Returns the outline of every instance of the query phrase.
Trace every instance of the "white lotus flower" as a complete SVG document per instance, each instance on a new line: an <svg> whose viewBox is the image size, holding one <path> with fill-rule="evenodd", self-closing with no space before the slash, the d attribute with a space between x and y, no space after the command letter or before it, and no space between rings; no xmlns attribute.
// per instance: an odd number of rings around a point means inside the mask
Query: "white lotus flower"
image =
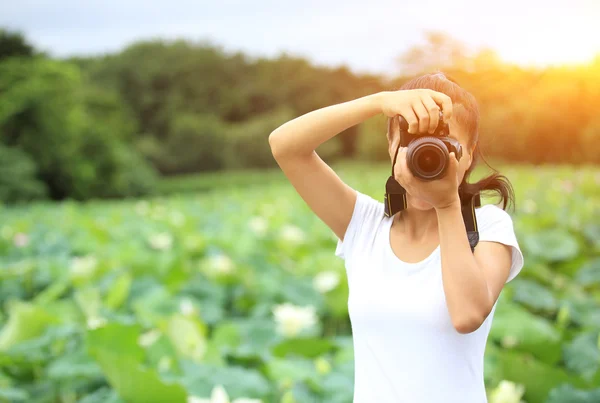
<svg viewBox="0 0 600 403"><path fill-rule="evenodd" d="M501 341L502 348L503 347L509 349L515 347L519 342L518 338L512 335L508 335L504 337L503 337Z"/></svg>
<svg viewBox="0 0 600 403"><path fill-rule="evenodd" d="M242 398L235 399L231 402L226 391L222 385L216 385L212 390L211 397L208 399L191 396L188 396L187 403L262 403L262 400L258 399Z"/></svg>
<svg viewBox="0 0 600 403"><path fill-rule="evenodd" d="M173 225L178 227L184 224L185 220L185 217L181 212L177 211L172 211L170 215L170 221Z"/></svg>
<svg viewBox="0 0 600 403"><path fill-rule="evenodd" d="M518 385L514 383L509 381L503 380L499 384L490 394L489 403L522 403L521 399L524 393L525 389L523 385Z"/></svg>
<svg viewBox="0 0 600 403"><path fill-rule="evenodd" d="M336 288L340 281L340 277L338 273L334 271L325 271L316 275L313 281L313 285L316 290L323 294L328 292Z"/></svg>
<svg viewBox="0 0 600 403"><path fill-rule="evenodd" d="M207 268L210 273L223 275L230 274L234 271L234 263L231 258L224 254L219 254L207 258L206 262Z"/></svg>
<svg viewBox="0 0 600 403"><path fill-rule="evenodd" d="M149 204L147 201L141 201L136 204L134 209L138 215L145 216L149 213L150 209Z"/></svg>
<svg viewBox="0 0 600 403"><path fill-rule="evenodd" d="M97 266L97 259L91 255L81 257L74 257L71 261L70 270L71 274L75 277L87 277L92 274L95 270Z"/></svg>
<svg viewBox="0 0 600 403"><path fill-rule="evenodd" d="M29 238L27 234L22 233L18 233L14 235L13 241L15 246L21 248L27 246L29 243Z"/></svg>
<svg viewBox="0 0 600 403"><path fill-rule="evenodd" d="M160 337L162 333L158 330L154 329L154 330L149 331L139 336L138 340L138 344L143 347L148 347L154 344Z"/></svg>
<svg viewBox="0 0 600 403"><path fill-rule="evenodd" d="M153 209L151 213L151 218L154 220L161 220L165 218L167 213L167 208L163 205L156 205Z"/></svg>
<svg viewBox="0 0 600 403"><path fill-rule="evenodd" d="M278 332L286 337L294 337L303 330L314 326L317 322L316 310L314 306L299 307L289 303L286 303L275 306L273 312L277 327Z"/></svg>
<svg viewBox="0 0 600 403"><path fill-rule="evenodd" d="M266 218L271 217L277 214L277 206L271 203L267 203L262 205L260 213L263 216L268 217Z"/></svg>
<svg viewBox="0 0 600 403"><path fill-rule="evenodd" d="M192 301L191 300L186 298L181 301L179 307L182 314L187 316L191 315L195 315L196 309Z"/></svg>
<svg viewBox="0 0 600 403"><path fill-rule="evenodd" d="M170 249L172 245L173 240L171 234L164 232L166 233L161 233L153 235L149 238L149 242L152 248L158 250L163 250Z"/></svg>
<svg viewBox="0 0 600 403"><path fill-rule="evenodd" d="M315 366L318 373L323 375L328 373L331 372L331 365L329 361L322 357L320 357L315 360Z"/></svg>
<svg viewBox="0 0 600 403"><path fill-rule="evenodd" d="M530 199L526 199L523 204L523 211L528 214L534 214L537 210L537 205L535 201Z"/></svg>
<svg viewBox="0 0 600 403"><path fill-rule="evenodd" d="M104 318L96 316L88 318L87 323L87 328L92 330L95 329L105 326L107 322Z"/></svg>
<svg viewBox="0 0 600 403"><path fill-rule="evenodd" d="M281 237L286 241L293 244L299 244L305 241L306 236L303 231L299 228L295 226L291 225L285 225L281 231Z"/></svg>
<svg viewBox="0 0 600 403"><path fill-rule="evenodd" d="M573 192L574 190L574 185L573 181L569 180L563 180L561 184L562 189L565 193L569 194Z"/></svg>
<svg viewBox="0 0 600 403"><path fill-rule="evenodd" d="M267 221L262 217L252 217L249 222L248 224L251 230L256 234L261 236L265 234L267 230Z"/></svg>
<svg viewBox="0 0 600 403"><path fill-rule="evenodd" d="M158 363L158 368L159 372L164 372L170 370L172 366L173 361L171 357L167 356L162 356L164 357L161 357Z"/></svg>

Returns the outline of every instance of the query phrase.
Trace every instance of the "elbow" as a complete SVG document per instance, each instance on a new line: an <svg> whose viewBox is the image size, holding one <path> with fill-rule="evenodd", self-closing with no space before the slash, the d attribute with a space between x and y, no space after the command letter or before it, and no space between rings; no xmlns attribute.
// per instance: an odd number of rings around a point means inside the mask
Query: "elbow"
<svg viewBox="0 0 600 403"><path fill-rule="evenodd" d="M312 151L305 154L300 144L293 144L288 136L284 134L277 129L269 135L268 140L272 155L277 162L304 157L305 155L309 155Z"/></svg>
<svg viewBox="0 0 600 403"><path fill-rule="evenodd" d="M278 139L277 131L275 130L269 135L268 140L270 149L272 154L275 159L276 160L282 157L283 151L279 140Z"/></svg>
<svg viewBox="0 0 600 403"><path fill-rule="evenodd" d="M487 315L473 313L469 315L466 314L456 318L452 318L452 323L457 332L461 334L468 334L473 332L479 329L485 320Z"/></svg>

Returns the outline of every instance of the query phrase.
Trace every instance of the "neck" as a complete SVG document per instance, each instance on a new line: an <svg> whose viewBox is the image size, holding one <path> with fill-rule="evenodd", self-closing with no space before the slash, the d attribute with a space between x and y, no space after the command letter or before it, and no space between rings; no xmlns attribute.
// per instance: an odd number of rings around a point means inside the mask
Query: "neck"
<svg viewBox="0 0 600 403"><path fill-rule="evenodd" d="M396 219L400 224L399 226L403 232L412 239L419 241L420 240L424 240L433 235L437 235L438 231L438 221L435 209L425 210L420 210L409 207L406 209L399 213L398 214Z"/></svg>

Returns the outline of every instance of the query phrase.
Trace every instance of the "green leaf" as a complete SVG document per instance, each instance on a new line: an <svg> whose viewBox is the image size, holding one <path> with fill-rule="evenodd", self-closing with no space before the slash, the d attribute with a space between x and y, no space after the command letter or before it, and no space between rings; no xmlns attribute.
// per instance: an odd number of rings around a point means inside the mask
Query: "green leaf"
<svg viewBox="0 0 600 403"><path fill-rule="evenodd" d="M343 336L335 339L338 350L335 354L334 358L334 362L337 364L354 363L354 352L353 341L351 337L347 337Z"/></svg>
<svg viewBox="0 0 600 403"><path fill-rule="evenodd" d="M117 278L107 294L105 298L105 304L108 308L112 309L116 309L120 307L126 300L129 294L129 292L133 279L131 275L127 271Z"/></svg>
<svg viewBox="0 0 600 403"><path fill-rule="evenodd" d="M567 345L565 346L564 351L565 360L567 368L570 370L580 374L585 378L591 380L597 372L600 366L600 351L597 343L599 334L595 332L593 333L586 333L580 334Z"/></svg>
<svg viewBox="0 0 600 403"><path fill-rule="evenodd" d="M594 298L586 294L576 294L563 300L564 305L568 307L570 316L571 316L574 322L581 326L600 330L600 311L597 307L597 303Z"/></svg>
<svg viewBox="0 0 600 403"><path fill-rule="evenodd" d="M226 352L240 345L242 341L240 326L233 322L228 322L217 325L213 333L211 340L211 344L222 350Z"/></svg>
<svg viewBox="0 0 600 403"><path fill-rule="evenodd" d="M325 295L326 304L334 318L346 319L348 315L348 296L349 294L348 283L345 276L341 276L340 283L336 288Z"/></svg>
<svg viewBox="0 0 600 403"><path fill-rule="evenodd" d="M323 378L321 386L324 394L327 398L326 402L339 402L339 403L352 401L354 389L354 381L352 375L345 374L340 372L334 371L327 375Z"/></svg>
<svg viewBox="0 0 600 403"><path fill-rule="evenodd" d="M555 262L566 261L577 256L579 252L579 245L576 239L567 231L559 229L553 229L524 238L524 245L529 253L550 262Z"/></svg>
<svg viewBox="0 0 600 403"><path fill-rule="evenodd" d="M222 385L225 389L231 399L244 397L251 398L260 398L264 399L271 391L271 387L269 383L261 373L255 370L232 366L226 367L221 367L184 361L181 365L185 375L183 381L191 395L202 397L202 396L209 397L213 387L216 385Z"/></svg>
<svg viewBox="0 0 600 403"><path fill-rule="evenodd" d="M77 403L127 403L120 399L118 395L114 390L107 388L101 388L95 392L87 395Z"/></svg>
<svg viewBox="0 0 600 403"><path fill-rule="evenodd" d="M39 306L25 302L16 301L9 307L9 318L8 322L2 329L0 336L0 351L5 351L12 346L24 341L41 336L47 327L52 324L59 322L56 318L47 313L45 309Z"/></svg>
<svg viewBox="0 0 600 403"><path fill-rule="evenodd" d="M102 307L102 303L100 293L98 289L91 287L87 287L76 292L75 298L81 310L87 318L95 318L99 316L100 311Z"/></svg>
<svg viewBox="0 0 600 403"><path fill-rule="evenodd" d="M136 325L124 325L116 323L109 323L107 325L87 332L87 342L90 350L96 351L109 350L118 355L130 356L135 360L141 362L144 358L144 349L138 344L138 340L140 333L140 327Z"/></svg>
<svg viewBox="0 0 600 403"><path fill-rule="evenodd" d="M94 360L83 351L79 351L71 354L61 356L49 365L47 369L47 374L48 378L56 382L63 382L70 379L103 379L103 374L101 369Z"/></svg>
<svg viewBox="0 0 600 403"><path fill-rule="evenodd" d="M600 258L596 258L588 261L580 268L576 275L575 280L580 284L587 287L592 286L596 286L600 285Z"/></svg>
<svg viewBox="0 0 600 403"><path fill-rule="evenodd" d="M139 328L132 326L127 326L115 324L110 324L102 328L88 331L88 344L90 353L99 364L111 385L125 401L133 403L161 403L166 402L185 403L187 399L187 393L181 385L163 381L155 370L143 367L141 363L144 357L143 350L137 344L139 333Z"/></svg>
<svg viewBox="0 0 600 403"><path fill-rule="evenodd" d="M71 284L69 278L62 278L64 279L59 279L53 283L47 288L35 297L35 302L41 305L45 305L56 300L68 290Z"/></svg>
<svg viewBox="0 0 600 403"><path fill-rule="evenodd" d="M598 248L600 245L600 224L590 223L584 227L583 233L589 242L597 246Z"/></svg>
<svg viewBox="0 0 600 403"><path fill-rule="evenodd" d="M256 357L265 360L270 356L271 348L283 339L276 331L273 321L266 319L251 319L249 320L236 320L235 322L239 327L241 338L241 344L230 353L233 355L242 358Z"/></svg>
<svg viewBox="0 0 600 403"><path fill-rule="evenodd" d="M26 402L30 400L30 396L26 391L16 388L0 387L0 399L12 402Z"/></svg>
<svg viewBox="0 0 600 403"><path fill-rule="evenodd" d="M515 350L533 353L537 357L547 363L555 363L559 361L562 355L560 347L561 336L560 332L553 327L551 323L547 320L532 314L515 304L508 303L504 302L499 305L494 318L490 332L490 338L508 347L512 346Z"/></svg>
<svg viewBox="0 0 600 403"><path fill-rule="evenodd" d="M168 335L172 345L182 357L189 358L196 361L201 361L205 354L207 349L206 335L206 329L204 324L197 317L185 316L181 314L176 314L169 318L162 327L163 332Z"/></svg>
<svg viewBox="0 0 600 403"><path fill-rule="evenodd" d="M269 378L275 380L280 385L291 384L297 382L305 381L318 376L314 363L311 360L295 358L291 359L287 359L273 358L266 363L266 370Z"/></svg>
<svg viewBox="0 0 600 403"><path fill-rule="evenodd" d="M571 385L561 385L551 390L547 400L545 400L545 403L595 403L600 402L600 388L592 390L582 390L576 389Z"/></svg>
<svg viewBox="0 0 600 403"><path fill-rule="evenodd" d="M165 359L172 360L172 357L176 357L177 351L172 344L168 336L161 333L157 334L157 329L150 332L153 333L150 337L158 337L150 346L144 346L146 353L146 362L153 367L160 367L161 362L165 362ZM142 335L138 341L142 341L145 335ZM146 333L146 339L148 336Z"/></svg>
<svg viewBox="0 0 600 403"><path fill-rule="evenodd" d="M167 317L179 311L179 307L175 299L162 287L157 286L151 288L140 296L136 298L132 305L137 318L143 325L150 326L160 323Z"/></svg>
<svg viewBox="0 0 600 403"><path fill-rule="evenodd" d="M294 279L294 281L286 281L280 288L280 294L286 301L299 306L313 305L318 309L324 305L324 297L319 292L314 289L311 279Z"/></svg>
<svg viewBox="0 0 600 403"><path fill-rule="evenodd" d="M558 308L558 304L557 300L549 289L533 281L524 279L520 279L513 284L514 293L513 300L536 310L551 312L555 312Z"/></svg>
<svg viewBox="0 0 600 403"><path fill-rule="evenodd" d="M580 378L569 374L562 369L558 368L553 365L541 362L532 357L509 351L497 351L498 364L502 378L525 386L525 391L524 400L528 402L538 402L543 401L547 397L550 390L556 385L563 383L570 383L582 387L587 387L586 382Z"/></svg>
<svg viewBox="0 0 600 403"><path fill-rule="evenodd" d="M79 342L81 331L72 325L64 325L60 326L54 326L47 328L41 336L34 339L29 339L12 346L4 354L0 354L0 361L8 365L17 366L21 368L34 368L40 364L44 365L54 359L59 354L69 351L68 348L74 344Z"/></svg>
<svg viewBox="0 0 600 403"><path fill-rule="evenodd" d="M315 358L328 352L333 348L334 344L328 340L320 338L295 338L293 339L287 339L273 347L273 354L277 357L284 357L288 355L298 355L310 358Z"/></svg>

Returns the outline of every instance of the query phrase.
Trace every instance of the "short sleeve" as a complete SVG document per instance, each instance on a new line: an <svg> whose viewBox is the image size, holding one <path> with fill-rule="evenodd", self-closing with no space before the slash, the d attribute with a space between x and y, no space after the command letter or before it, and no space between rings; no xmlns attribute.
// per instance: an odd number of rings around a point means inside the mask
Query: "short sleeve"
<svg viewBox="0 0 600 403"><path fill-rule="evenodd" d="M486 205L476 210L479 234L479 242L487 241L500 243L511 247L512 251L512 261L510 271L506 283L508 283L517 276L523 267L524 263L524 259L517 240L514 230L512 218L508 213L499 207L494 205Z"/></svg>
<svg viewBox="0 0 600 403"><path fill-rule="evenodd" d="M354 251L357 249L361 242L365 242L374 237L378 225L384 217L383 203L376 200L371 197L356 190L357 196L352 216L344 236L343 241L338 239L335 255L345 260L349 259Z"/></svg>

